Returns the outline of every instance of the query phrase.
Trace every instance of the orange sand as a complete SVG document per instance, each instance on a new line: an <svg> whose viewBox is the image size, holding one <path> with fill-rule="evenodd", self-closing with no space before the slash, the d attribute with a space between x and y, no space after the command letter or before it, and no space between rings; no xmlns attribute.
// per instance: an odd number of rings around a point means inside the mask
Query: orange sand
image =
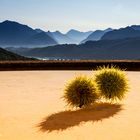
<svg viewBox="0 0 140 140"><path fill-rule="evenodd" d="M0 140L140 140L140 72L127 72L128 76L130 80L131 89L125 101L120 103L122 105L101 104L95 105L96 107L85 110L69 111L65 104L61 98L63 94L63 88L66 81L70 79L74 76L80 73L91 75L91 72L87 71L32 71L26 72L0 72Z"/></svg>

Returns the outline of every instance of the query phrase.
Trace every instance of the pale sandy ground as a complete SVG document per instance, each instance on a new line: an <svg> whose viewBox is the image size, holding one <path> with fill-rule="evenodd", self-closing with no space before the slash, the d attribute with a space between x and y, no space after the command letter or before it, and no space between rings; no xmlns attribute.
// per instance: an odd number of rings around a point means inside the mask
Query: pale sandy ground
<svg viewBox="0 0 140 140"><path fill-rule="evenodd" d="M126 99L118 105L113 105L105 104L99 105L95 108L86 110L76 111L68 111L66 106L61 97L63 94L63 88L66 81L76 75L80 73L91 75L91 72L87 71L33 71L34 72L28 71L30 72L0 72L0 140L140 140L140 72L127 72L128 76L130 80L131 89ZM52 115L47 119L49 120L45 119L48 115Z"/></svg>

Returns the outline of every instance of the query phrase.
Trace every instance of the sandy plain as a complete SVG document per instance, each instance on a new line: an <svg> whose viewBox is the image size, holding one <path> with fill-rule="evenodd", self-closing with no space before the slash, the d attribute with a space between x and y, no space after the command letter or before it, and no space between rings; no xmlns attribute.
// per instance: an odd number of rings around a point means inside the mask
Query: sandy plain
<svg viewBox="0 0 140 140"><path fill-rule="evenodd" d="M128 76L130 83L130 90L126 99L118 104L111 104L107 103L97 104L93 107L87 109L79 110L70 110L66 105L62 98L64 86L67 81L80 74L85 74L91 76L93 73L90 71L17 71L15 72L0 72L0 140L140 140L140 72L126 72Z"/></svg>

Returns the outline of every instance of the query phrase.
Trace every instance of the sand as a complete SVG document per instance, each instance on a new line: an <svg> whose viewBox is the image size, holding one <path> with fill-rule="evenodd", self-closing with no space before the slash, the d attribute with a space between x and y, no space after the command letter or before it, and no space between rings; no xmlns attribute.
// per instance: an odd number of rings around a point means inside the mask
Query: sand
<svg viewBox="0 0 140 140"><path fill-rule="evenodd" d="M92 108L80 110L69 110L65 103L62 99L63 91L64 86L66 81L81 73L89 75L93 74L89 71L24 71L20 72L16 71L17 72L0 72L0 140L140 140L140 76L140 72L127 72L130 82L131 88L128 95L124 101L119 104L109 104L107 103L97 104Z"/></svg>

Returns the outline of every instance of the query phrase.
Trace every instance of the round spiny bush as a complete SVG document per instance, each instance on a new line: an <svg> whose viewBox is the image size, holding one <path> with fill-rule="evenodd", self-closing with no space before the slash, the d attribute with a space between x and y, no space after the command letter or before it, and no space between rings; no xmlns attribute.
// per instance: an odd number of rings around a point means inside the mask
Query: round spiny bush
<svg viewBox="0 0 140 140"><path fill-rule="evenodd" d="M125 72L118 68L112 66L111 68L107 67L99 67L96 74L95 75L95 81L97 85L98 90L102 98L103 96L105 99L114 100L122 100L124 98L126 93L127 93L128 89L128 80L126 76Z"/></svg>
<svg viewBox="0 0 140 140"><path fill-rule="evenodd" d="M71 81L67 83L66 88L65 86L64 97L63 95L64 100L68 103L68 105L75 107L79 107L81 108L89 105L94 102L98 99L98 96L95 83L93 82L94 81L85 76L79 76L77 77Z"/></svg>

